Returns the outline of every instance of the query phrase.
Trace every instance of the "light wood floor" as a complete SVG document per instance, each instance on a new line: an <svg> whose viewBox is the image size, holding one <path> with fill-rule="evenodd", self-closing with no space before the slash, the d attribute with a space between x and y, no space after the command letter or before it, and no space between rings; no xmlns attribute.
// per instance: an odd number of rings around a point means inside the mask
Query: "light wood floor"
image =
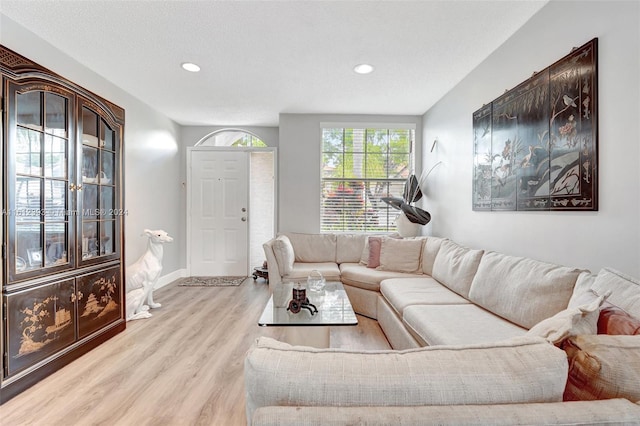
<svg viewBox="0 0 640 426"><path fill-rule="evenodd" d="M243 371L244 354L258 336L280 337L281 329L258 327L257 321L269 296L268 287L261 278L256 283L250 278L238 287L178 287L171 284L156 291L153 298L164 306L153 311L153 318L128 322L126 330L9 401L0 407L0 422L1 426L37 425L246 425ZM358 327L333 327L331 331L331 347L371 349L390 349L389 345L376 321L358 315Z"/></svg>

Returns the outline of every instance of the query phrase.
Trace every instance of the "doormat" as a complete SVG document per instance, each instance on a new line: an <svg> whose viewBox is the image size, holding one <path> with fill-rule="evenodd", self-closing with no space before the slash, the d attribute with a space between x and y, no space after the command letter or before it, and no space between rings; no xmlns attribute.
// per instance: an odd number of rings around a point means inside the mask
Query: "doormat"
<svg viewBox="0 0 640 426"><path fill-rule="evenodd" d="M209 286L238 286L248 277L244 276L231 276L201 277L195 276L193 277L188 277L182 278L177 281L177 285L180 286L206 287Z"/></svg>

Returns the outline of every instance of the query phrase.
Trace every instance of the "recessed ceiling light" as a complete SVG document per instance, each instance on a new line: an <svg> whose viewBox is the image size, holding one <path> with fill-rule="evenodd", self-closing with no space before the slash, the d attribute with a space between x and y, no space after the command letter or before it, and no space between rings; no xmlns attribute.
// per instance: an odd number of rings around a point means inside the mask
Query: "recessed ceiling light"
<svg viewBox="0 0 640 426"><path fill-rule="evenodd" d="M355 72L359 74L367 74L371 73L374 69L373 65L367 64L359 64L354 67L354 72Z"/></svg>
<svg viewBox="0 0 640 426"><path fill-rule="evenodd" d="M200 71L200 67L197 65L193 63L187 62L183 63L181 65L184 70L192 72L196 72Z"/></svg>

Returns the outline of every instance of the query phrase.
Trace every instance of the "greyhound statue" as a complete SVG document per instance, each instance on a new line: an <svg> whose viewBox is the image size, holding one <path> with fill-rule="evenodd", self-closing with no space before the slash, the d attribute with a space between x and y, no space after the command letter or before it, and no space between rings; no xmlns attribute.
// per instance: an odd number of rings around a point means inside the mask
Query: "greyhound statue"
<svg viewBox="0 0 640 426"><path fill-rule="evenodd" d="M154 303L153 298L153 290L162 272L163 248L163 244L172 242L173 238L168 235L168 233L162 230L153 230L145 229L142 236L148 236L148 243L146 252L133 264L126 269L126 311L127 321L151 317L150 308L158 308L162 305L158 303Z"/></svg>

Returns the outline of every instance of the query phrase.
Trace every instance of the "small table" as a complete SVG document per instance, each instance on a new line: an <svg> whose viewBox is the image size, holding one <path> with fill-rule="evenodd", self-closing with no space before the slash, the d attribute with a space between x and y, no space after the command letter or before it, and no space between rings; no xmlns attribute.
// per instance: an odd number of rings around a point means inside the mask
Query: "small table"
<svg viewBox="0 0 640 426"><path fill-rule="evenodd" d="M297 313L292 313L285 308L274 307L272 294L258 322L258 326L276 326L285 327L285 341L293 345L312 346L322 348L330 348L330 326L354 326L358 324L357 318L342 284L338 282L327 282L324 290L320 292L314 292L307 290L306 295L310 302L317 307L318 313L312 315L308 310L304 309Z"/></svg>
<svg viewBox="0 0 640 426"><path fill-rule="evenodd" d="M255 267L254 270L253 274L253 278L255 281L259 277L263 278L268 283L269 280L268 275L268 268L260 267Z"/></svg>

